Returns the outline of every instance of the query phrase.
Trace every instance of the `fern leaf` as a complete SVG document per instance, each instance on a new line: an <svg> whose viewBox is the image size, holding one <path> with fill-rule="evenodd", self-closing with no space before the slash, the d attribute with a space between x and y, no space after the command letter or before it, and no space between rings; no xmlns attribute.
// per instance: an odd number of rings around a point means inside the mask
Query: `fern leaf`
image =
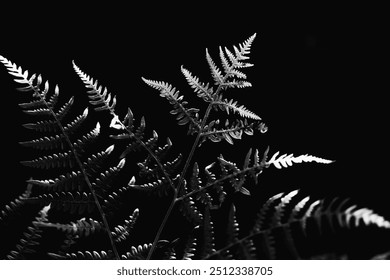
<svg viewBox="0 0 390 280"><path fill-rule="evenodd" d="M100 123L97 123L94 129L93 129L89 132L85 134L80 137L73 143L72 144L76 151L81 152L84 150L84 146L85 147L92 144L97 138L100 134Z"/></svg>
<svg viewBox="0 0 390 280"><path fill-rule="evenodd" d="M52 180L50 179L43 180L31 179L27 180L28 183L41 187L43 190L51 192L63 192L74 191L74 190L82 192L86 188L85 184L84 177L81 171L72 171L72 172L60 175L60 176Z"/></svg>
<svg viewBox="0 0 390 280"><path fill-rule="evenodd" d="M55 259L59 259L62 260L66 259L73 260L107 260L114 259L115 256L111 250L107 251L99 251L101 252L93 251L78 251L75 253L69 253L61 254L49 253L49 257L50 256Z"/></svg>
<svg viewBox="0 0 390 280"><path fill-rule="evenodd" d="M222 80L218 84L223 87L239 87L237 88L245 87L249 87L252 85L248 82L244 80L248 77L242 72L236 69L239 68L244 68L253 66L253 64L242 61L249 59L248 55L250 51L251 46L257 34L254 34L245 41L239 45L239 48L233 45L234 53L227 48L219 47L219 54L225 75ZM230 80L228 79L235 77L242 80Z"/></svg>
<svg viewBox="0 0 390 280"><path fill-rule="evenodd" d="M202 224L201 225L201 230L202 234L200 242L199 255L201 259L206 257L207 256L212 254L215 253L214 230L213 222L212 221L209 208L205 207Z"/></svg>
<svg viewBox="0 0 390 280"><path fill-rule="evenodd" d="M18 143L22 145L22 146L36 148L34 149L46 150L50 150L58 148L63 149L66 144L66 141L65 137L61 134L58 135L52 136L47 137L47 136L41 138L28 141L23 141Z"/></svg>
<svg viewBox="0 0 390 280"><path fill-rule="evenodd" d="M29 123L23 124L23 128L24 127L28 129L32 129L41 132L54 132L54 133L59 131L59 128L57 122L52 120L43 120L45 121L40 121L33 123Z"/></svg>
<svg viewBox="0 0 390 280"><path fill-rule="evenodd" d="M21 164L30 167L45 169L53 168L74 167L75 165L74 155L69 151L67 152L61 153L40 157L36 159L28 161L21 161Z"/></svg>
<svg viewBox="0 0 390 280"><path fill-rule="evenodd" d="M31 197L23 200L30 203L34 203L42 205L51 205L52 209L58 210L72 214L78 213L80 215L86 212L91 213L95 210L95 202L91 194L88 194L84 192L78 192L74 193L68 192L60 192L62 193L45 194L34 197Z"/></svg>
<svg viewBox="0 0 390 280"><path fill-rule="evenodd" d="M268 222L270 215L269 213L274 210L274 205L284 194L285 193L280 193L273 196L266 201L261 208L257 215L254 225L252 229L252 233L257 233L268 228L269 228L269 222Z"/></svg>
<svg viewBox="0 0 390 280"><path fill-rule="evenodd" d="M101 167L104 163L105 161L112 152L114 149L114 145L111 145L105 150L92 155L84 162L83 163L84 167L90 172L98 173L99 172Z"/></svg>
<svg viewBox="0 0 390 280"><path fill-rule="evenodd" d="M23 72L22 68L17 66L17 65L6 58L0 55L0 62L2 62L6 67L9 73L15 77L14 81L18 83L25 84L26 84L26 90L33 90L33 88L28 78L28 70L24 71Z"/></svg>
<svg viewBox="0 0 390 280"><path fill-rule="evenodd" d="M69 100L69 101L64 104L57 112L55 112L57 119L61 121L69 112L71 108L74 103L74 97L72 96Z"/></svg>
<svg viewBox="0 0 390 280"><path fill-rule="evenodd" d="M209 65L213 79L215 84L218 85L222 84L224 79L221 73L221 72L212 59L207 49L206 50L206 59Z"/></svg>
<svg viewBox="0 0 390 280"><path fill-rule="evenodd" d="M192 75L191 72L186 69L182 66L181 65L181 70L186 79L189 84L194 90L195 93L197 93L198 97L202 98L203 100L207 102L211 102L213 99L213 88L208 85L210 84L205 84L199 81L199 77L198 79L197 77Z"/></svg>
<svg viewBox="0 0 390 280"><path fill-rule="evenodd" d="M256 120L262 120L259 116L254 113L250 111L242 105L238 105L236 101L232 100L228 101L227 99L222 100L221 95L217 100L213 101L214 108L218 108L222 110L227 112L228 115L230 111L237 113L242 117Z"/></svg>
<svg viewBox="0 0 390 280"><path fill-rule="evenodd" d="M150 242L149 244L139 245L137 247L133 246L131 247L131 251L126 253L127 254L122 255L122 259L127 260L146 260L149 252L152 246L152 245Z"/></svg>
<svg viewBox="0 0 390 280"><path fill-rule="evenodd" d="M103 229L103 225L99 222L90 218L83 218L69 224L54 223L46 222L33 222L34 225L40 228L55 228L55 229L63 231L63 232L81 236L87 237L92 234Z"/></svg>
<svg viewBox="0 0 390 280"><path fill-rule="evenodd" d="M0 213L0 222L4 223L5 220L10 218L11 217L19 215L20 208L22 208L25 203L24 204L24 199L25 199L29 198L32 192L32 186L34 186L30 183L28 183L26 189L23 194L19 195L18 197L11 201L6 205L3 208Z"/></svg>
<svg viewBox="0 0 390 280"><path fill-rule="evenodd" d="M279 153L280 152L276 152L267 163L269 165L273 164L276 168L280 169L283 167L288 168L286 167L291 166L294 164L292 163L313 162L327 164L334 162L334 161L329 160L309 155L308 154L295 157L291 153L290 155L284 154L278 157Z"/></svg>
<svg viewBox="0 0 390 280"><path fill-rule="evenodd" d="M108 110L110 113L114 114L114 110L116 105L116 96L112 96L108 91L107 88L103 88L102 86L99 86L98 81L94 79L85 73L76 65L73 60L73 67L75 71L89 90L88 92L90 101L91 104L95 106L95 110L98 111Z"/></svg>
<svg viewBox="0 0 390 280"><path fill-rule="evenodd" d="M227 229L226 230L227 235L226 244L230 244L237 240L238 238L239 233L240 229L239 230L239 225L236 218L236 208L234 204L231 204L229 212Z"/></svg>
<svg viewBox="0 0 390 280"><path fill-rule="evenodd" d="M191 196L190 196L183 199L180 202L178 206L180 211L183 215L189 222L195 226L199 225L203 218L203 216L196 205ZM186 193L187 193L187 187L186 180L184 180L183 187L181 188L181 192Z"/></svg>
<svg viewBox="0 0 390 280"><path fill-rule="evenodd" d="M64 131L69 134L71 134L77 130L86 119L88 115L88 108L86 108L81 115L77 116L73 121L69 123L64 127Z"/></svg>
<svg viewBox="0 0 390 280"><path fill-rule="evenodd" d="M29 259L28 255L32 255L36 254L39 249L40 241L42 237L42 231L33 223L36 222L47 222L48 211L50 210L50 205L44 207L41 209L32 224L32 226L28 226L26 231L23 234L24 237L20 239L18 244L16 246L15 250L13 250L5 257L8 259Z"/></svg>
<svg viewBox="0 0 390 280"><path fill-rule="evenodd" d="M292 198L298 194L298 190L295 190L283 196L280 200L279 204L276 206L275 207L275 212L273 216L272 221L271 227L273 227L280 226L282 223L282 219L285 218L285 209L291 202Z"/></svg>
<svg viewBox="0 0 390 280"><path fill-rule="evenodd" d="M136 222L139 216L139 210L137 207L129 217L129 219L125 221L124 225L119 225L115 227L113 232L112 233L113 239L114 237L115 242L121 242L126 240L129 236L132 229L133 229Z"/></svg>
<svg viewBox="0 0 390 280"><path fill-rule="evenodd" d="M188 104L186 101L183 101L183 96L180 96L178 91L171 85L165 82L159 81L155 81L143 78L142 79L145 83L156 90L160 91L160 96L166 98L173 107L174 108L170 113L174 115L177 115L176 119L177 119L179 125L184 125L189 124L189 129L188 133L192 134L200 130L200 124L198 114L199 109L195 108L190 108L188 109L184 107Z"/></svg>
<svg viewBox="0 0 390 280"><path fill-rule="evenodd" d="M156 181L142 184L138 185L135 184L135 177L133 176L129 182L128 185L131 189L132 188L150 193L154 193L158 195L159 196L163 196L167 195L170 189L170 185L168 183L165 179L157 179Z"/></svg>

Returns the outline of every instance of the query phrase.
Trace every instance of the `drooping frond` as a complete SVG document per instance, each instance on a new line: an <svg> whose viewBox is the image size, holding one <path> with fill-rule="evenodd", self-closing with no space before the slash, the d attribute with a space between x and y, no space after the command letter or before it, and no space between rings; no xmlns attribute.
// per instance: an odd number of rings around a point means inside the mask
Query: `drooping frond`
<svg viewBox="0 0 390 280"><path fill-rule="evenodd" d="M288 168L286 167L291 166L294 164L292 163L313 162L325 164L329 164L333 162L332 160L329 160L306 154L307 155L301 155L297 157L294 157L293 154L288 155L284 154L278 157L279 153L280 152L276 152L267 163L269 165L273 164L276 168L280 169L283 167Z"/></svg>

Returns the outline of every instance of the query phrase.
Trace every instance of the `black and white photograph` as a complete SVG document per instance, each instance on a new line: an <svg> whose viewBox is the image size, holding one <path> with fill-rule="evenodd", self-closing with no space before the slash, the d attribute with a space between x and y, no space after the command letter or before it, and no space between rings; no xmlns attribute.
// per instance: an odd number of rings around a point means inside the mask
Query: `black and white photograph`
<svg viewBox="0 0 390 280"><path fill-rule="evenodd" d="M2 185L0 192L1 259L8 262L15 260L146 260L226 260L226 268L213 270L214 275L225 276L243 272L272 279L272 268L244 267L238 272L232 260L369 260L375 262L390 259L390 214L387 151L387 125L385 90L378 85L386 78L381 72L380 43L384 35L377 34L368 10L317 4L298 4L292 7L264 7L260 4L218 9L190 2L166 13L157 7L96 6L83 10L59 5L44 11L19 14L11 9L6 11L10 17L0 28L0 74L2 145ZM132 275L130 271L118 268L118 275Z"/></svg>

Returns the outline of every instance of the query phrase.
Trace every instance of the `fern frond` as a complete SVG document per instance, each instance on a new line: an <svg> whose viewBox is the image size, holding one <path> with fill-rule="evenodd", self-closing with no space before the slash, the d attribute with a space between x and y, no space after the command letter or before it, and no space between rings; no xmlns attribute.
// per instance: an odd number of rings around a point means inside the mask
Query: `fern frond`
<svg viewBox="0 0 390 280"><path fill-rule="evenodd" d="M44 121L40 121L33 123L29 123L23 124L23 127L41 132L51 132L55 133L59 131L59 127L57 122L53 120L42 120Z"/></svg>
<svg viewBox="0 0 390 280"><path fill-rule="evenodd" d="M23 194L20 195L16 198L4 206L0 213L0 222L4 223L7 220L11 217L19 215L22 215L19 212L25 203L24 200L25 199L29 198L32 192L32 188L33 186L32 184L28 182L26 189Z"/></svg>
<svg viewBox="0 0 390 280"><path fill-rule="evenodd" d="M198 97L202 98L203 100L207 102L211 102L213 99L213 88L208 85L210 84L205 84L199 81L199 77L198 79L197 77L192 75L190 71L181 66L181 71L185 77L190 86L193 88Z"/></svg>
<svg viewBox="0 0 390 280"><path fill-rule="evenodd" d="M25 84L30 85L30 86L27 86L26 90L31 90L33 89L30 83L28 71L29 70L23 71L22 68L17 66L17 65L6 58L0 55L0 62L2 62L6 67L9 73L15 77L14 81L18 83ZM35 74L34 77L32 78L35 78Z"/></svg>
<svg viewBox="0 0 390 280"><path fill-rule="evenodd" d="M55 168L60 168L69 167L71 168L75 166L75 159L73 154L69 151L67 151L67 152L49 155L41 157L28 161L21 161L21 164L25 165L25 166L44 169Z"/></svg>
<svg viewBox="0 0 390 280"><path fill-rule="evenodd" d="M282 218L285 217L285 209L291 202L292 198L296 196L297 195L299 191L297 190L295 190L283 196L280 200L279 204L274 207L274 212L271 223L270 227L276 227L281 225L282 223Z"/></svg>
<svg viewBox="0 0 390 280"><path fill-rule="evenodd" d="M173 107L174 109L169 112L174 115L175 115L179 125L184 125L188 124L189 128L188 133L192 134L200 130L200 122L198 114L199 109L195 108L184 108L189 103L183 100L183 95L180 96L178 91L171 85L165 82L159 81L155 81L143 78L142 79L145 83L156 90L160 91L160 96L166 98Z"/></svg>
<svg viewBox="0 0 390 280"><path fill-rule="evenodd" d="M133 229L136 222L139 216L139 210L137 207L130 216L128 220L125 220L125 222L123 225L119 225L115 227L113 232L112 233L112 237L113 235L115 241L118 242L126 241L129 236L132 229Z"/></svg>
<svg viewBox="0 0 390 280"><path fill-rule="evenodd" d="M73 193L69 192L59 192L61 193L45 194L39 195L35 197L31 197L23 200L29 203L33 203L43 205L51 205L51 208L59 211L66 212L73 214L77 213L81 215L86 212L90 213L94 212L96 208L95 202L92 195L85 192L77 192Z"/></svg>
<svg viewBox="0 0 390 280"><path fill-rule="evenodd" d="M280 152L276 152L267 163L269 165L273 164L276 168L280 169L283 167L288 168L286 167L291 166L294 164L292 163L313 162L325 164L329 164L333 162L335 162L334 161L321 158L314 156L308 155L308 154L295 157L291 153L290 155L284 154L278 157L279 153Z"/></svg>
<svg viewBox="0 0 390 280"><path fill-rule="evenodd" d="M49 253L49 256L53 258L54 259L58 259L62 260L66 259L75 260L111 260L116 258L111 250L108 251L99 251L101 252L93 251L78 251L75 253L69 253L61 254Z"/></svg>
<svg viewBox="0 0 390 280"><path fill-rule="evenodd" d="M224 139L230 144L233 145L234 143L233 139L241 140L243 132L247 135L252 136L255 130L257 130L264 134L267 130L267 127L263 122L257 121L250 122L246 119L242 120L237 120L230 124L228 118L225 122L224 127L219 126L221 122L217 119L209 122L211 123L206 124L202 133L201 134L201 140L199 146L208 139L214 142L219 142Z"/></svg>
<svg viewBox="0 0 390 280"><path fill-rule="evenodd" d="M106 87L104 88L98 84L98 81L94 79L85 73L76 65L74 61L72 61L74 69L87 88L89 88L88 94L90 101L89 101L92 105L96 106L94 110L99 111L107 110L114 115L114 111L116 104L116 96L112 96L108 91Z"/></svg>
<svg viewBox="0 0 390 280"><path fill-rule="evenodd" d="M146 260L150 249L151 249L152 245L150 242L149 244L139 245L137 247L133 246L131 247L131 251L126 253L127 254L122 255L122 259L127 260Z"/></svg>
<svg viewBox="0 0 390 280"><path fill-rule="evenodd" d="M257 120L261 120L261 118L257 115L246 108L242 105L238 105L236 101L232 100L222 99L222 94L220 97L213 101L214 108L218 108L223 111L226 111L227 115L231 111L235 112L233 113L238 113L241 117L246 118Z"/></svg>
<svg viewBox="0 0 390 280"><path fill-rule="evenodd" d="M215 252L214 229L213 222L211 218L210 211L209 207L205 207L202 224L201 225L201 229L202 235L199 243L200 247L199 250L199 256L200 258L204 258L204 257L214 253Z"/></svg>
<svg viewBox="0 0 390 280"><path fill-rule="evenodd" d="M257 34L254 34L245 41L238 46L240 47L233 46L234 50L234 53L227 48L219 47L219 54L224 74L222 76L221 72L214 62L206 49L206 58L210 68L215 84L219 86L223 89L237 87L237 88L250 87L252 83L245 81L247 77L242 71L238 70L239 69L253 66L254 65L243 61L249 59L248 55L250 51L251 46ZM234 79L235 76L238 80Z"/></svg>
<svg viewBox="0 0 390 280"><path fill-rule="evenodd" d="M223 75L222 75L220 70L216 65L210 55L207 49L206 50L206 59L209 65L213 79L214 79L214 83L217 85L219 85L223 83L224 79Z"/></svg>
<svg viewBox="0 0 390 280"><path fill-rule="evenodd" d="M185 260L193 260L191 259L195 256L197 244L197 239L195 236L195 232L199 230L199 226L195 226L188 236L187 235L187 240L185 241L185 245L183 251L182 258L180 259Z"/></svg>
<svg viewBox="0 0 390 280"><path fill-rule="evenodd" d="M65 192L72 191L76 190L81 192L85 190L85 183L83 175L81 171L74 171L63 174L58 177L54 179L39 180L35 179L30 179L26 182L40 187L44 190L50 192Z"/></svg>
<svg viewBox="0 0 390 280"><path fill-rule="evenodd" d="M10 251L6 258L11 260L16 259L29 259L28 255L36 254L40 244L42 236L42 232L33 222L47 222L48 211L50 210L50 205L42 208L39 212L35 219L32 223L32 226L28 226L26 231L23 234L24 237L20 239L17 245L15 250Z"/></svg>
<svg viewBox="0 0 390 280"><path fill-rule="evenodd" d="M34 225L40 228L54 228L61 231L75 235L83 236L87 237L91 234L94 234L95 232L103 230L103 225L99 222L90 218L83 218L69 224L53 223L39 221L41 222L33 222Z"/></svg>
<svg viewBox="0 0 390 280"><path fill-rule="evenodd" d="M193 197L187 197L181 201L178 206L179 210L188 221L195 226L200 225L198 224L202 221L203 217L202 213L201 213L192 198ZM183 193L187 193L187 189L186 182L185 180L182 189L181 187L181 192Z"/></svg>
<svg viewBox="0 0 390 280"><path fill-rule="evenodd" d="M128 185L131 188L137 189L138 190L145 191L148 193L153 193L158 195L159 196L164 196L168 194L171 187L165 179L158 179L155 181L142 184L138 185L135 184L136 181L134 175L129 182Z"/></svg>
<svg viewBox="0 0 390 280"><path fill-rule="evenodd" d="M34 149L46 150L50 150L59 148L62 149L66 146L66 138L61 134L53 136L46 137L48 136L28 141L23 141L18 143L22 145L22 146L36 148Z"/></svg>

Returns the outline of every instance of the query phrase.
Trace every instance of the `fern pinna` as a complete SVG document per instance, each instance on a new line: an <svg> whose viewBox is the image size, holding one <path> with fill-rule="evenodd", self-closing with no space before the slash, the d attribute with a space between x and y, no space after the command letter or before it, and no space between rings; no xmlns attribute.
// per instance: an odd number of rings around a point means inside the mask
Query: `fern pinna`
<svg viewBox="0 0 390 280"><path fill-rule="evenodd" d="M147 129L145 116L138 120L129 107L123 118L116 112L117 98L73 62L73 68L87 89L88 99L95 111L109 113L109 127L101 127L98 123L87 132L82 130L89 115L88 108L72 119L68 121L74 101L73 96L62 106L57 105L60 96L58 86L52 87L39 75L31 75L1 55L0 60L21 86L18 90L32 95L32 101L20 104L24 112L40 119L23 126L42 135L35 139L21 142L23 146L35 148L40 155L35 159L22 161L24 165L35 168L59 169L59 176L52 178L33 177L27 180L28 187L25 193L4 207L0 220L3 225L8 224L29 205L37 205L36 216L22 233L17 245L4 255L7 259L32 258L43 252L47 258L64 259L242 259L267 258L334 258L346 255L338 242L327 248L320 247L327 238L350 233L355 229L365 228L383 230L390 229L389 222L369 209L361 208L341 198L319 200L301 195L298 190L274 195L263 203L251 227L242 230L236 209L241 207L235 199L239 193L250 200L251 190L258 185L258 178L269 166L279 169L303 162L330 164L331 160L309 155L298 156L275 153L269 158L269 150L249 149L243 156L243 164L237 164L221 154L215 161L205 165L194 160L198 147L204 143L225 141L233 146L244 135L251 136L258 132L264 133L268 130L261 117L233 99L225 97L226 91L252 86L243 70L254 65L248 61L255 34L232 49L219 47L219 67L206 48L206 61L211 74L211 82L203 82L182 65L181 72L192 90L206 107L202 108L191 106L174 86L166 82L142 78L147 85L156 90L173 107L169 114L174 115L178 124L185 127L193 141L188 154L176 153L171 140L160 141L157 131ZM128 204L128 193L144 195L147 202L150 196L164 197L166 211L152 240L145 240L140 245L132 241L132 234L148 205L138 208ZM168 241L162 237L174 218L184 222L186 230L172 234ZM56 232L59 242L48 250L39 249L45 236ZM136 163L139 172L123 172L135 153L142 153L142 160ZM110 132L115 145L106 146L98 140L102 128ZM99 235L105 242L97 244L91 241ZM127 184L116 179L127 176ZM215 218L225 214L223 221Z"/></svg>

